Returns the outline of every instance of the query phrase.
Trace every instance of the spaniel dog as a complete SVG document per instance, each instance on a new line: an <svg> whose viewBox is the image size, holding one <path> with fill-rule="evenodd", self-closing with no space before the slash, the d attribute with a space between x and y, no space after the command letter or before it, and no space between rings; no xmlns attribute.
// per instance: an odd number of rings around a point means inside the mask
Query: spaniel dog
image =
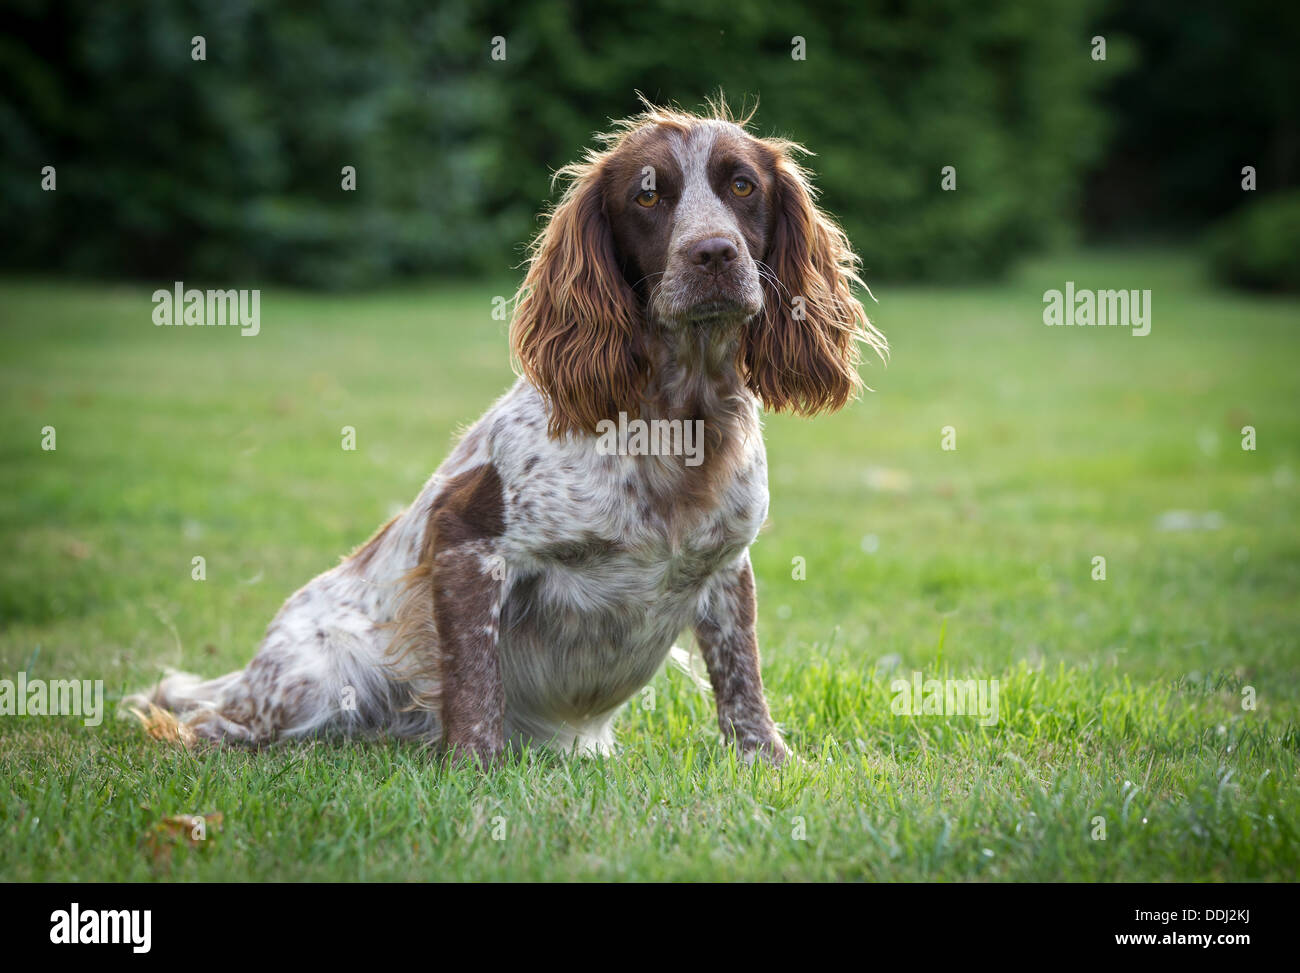
<svg viewBox="0 0 1300 973"><path fill-rule="evenodd" d="M885 356L886 346L854 294L857 261L842 230L818 207L794 142L754 137L720 104L703 116L646 104L642 115L620 122L581 160L558 171L568 186L534 243L514 309L509 340L522 377L464 435L412 504L339 564L288 598L247 668L209 681L176 672L133 701L154 735L251 744L332 730L382 732L440 743L446 751L489 763L523 742L584 751L608 752L614 715L661 667L682 630L692 629L712 683L721 733L746 758L780 762L789 754L764 698L755 625L755 585L748 551L768 513L760 408L806 415L841 408L859 393L859 345ZM694 430L701 437L689 456L683 447Z"/></svg>

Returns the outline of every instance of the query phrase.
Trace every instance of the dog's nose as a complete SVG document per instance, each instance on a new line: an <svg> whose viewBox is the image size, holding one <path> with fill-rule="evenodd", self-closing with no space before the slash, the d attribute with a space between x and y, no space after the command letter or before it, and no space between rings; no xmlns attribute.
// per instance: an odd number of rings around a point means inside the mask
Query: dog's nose
<svg viewBox="0 0 1300 973"><path fill-rule="evenodd" d="M716 237L699 241L690 248L689 258L693 264L715 274L719 273L738 256L738 250L732 242L724 238Z"/></svg>

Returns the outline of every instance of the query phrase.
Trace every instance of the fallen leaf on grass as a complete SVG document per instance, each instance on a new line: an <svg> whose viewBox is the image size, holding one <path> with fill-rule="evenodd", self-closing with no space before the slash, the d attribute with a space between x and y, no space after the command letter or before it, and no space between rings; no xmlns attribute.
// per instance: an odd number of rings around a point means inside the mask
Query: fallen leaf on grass
<svg viewBox="0 0 1300 973"><path fill-rule="evenodd" d="M175 848L185 846L197 848L206 846L209 834L221 830L224 818L220 811L204 814L185 814L168 816L155 823L144 835L141 842L143 848L155 864L169 864Z"/></svg>

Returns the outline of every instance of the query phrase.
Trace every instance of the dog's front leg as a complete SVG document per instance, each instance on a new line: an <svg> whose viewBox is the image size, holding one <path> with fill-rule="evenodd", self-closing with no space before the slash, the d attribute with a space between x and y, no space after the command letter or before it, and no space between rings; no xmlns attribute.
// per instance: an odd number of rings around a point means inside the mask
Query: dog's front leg
<svg viewBox="0 0 1300 973"><path fill-rule="evenodd" d="M724 738L733 742L747 763L758 757L780 764L790 753L770 716L761 681L756 630L756 599L751 565L747 552L739 561L715 577L701 600L694 633L705 661L715 696L719 725Z"/></svg>
<svg viewBox="0 0 1300 973"><path fill-rule="evenodd" d="M496 558L485 545L474 544L439 553L434 560L432 576L434 607L438 640L443 746L452 759L471 757L486 766L499 760L503 754L505 701L498 650L498 639L502 586Z"/></svg>
<svg viewBox="0 0 1300 973"><path fill-rule="evenodd" d="M505 696L498 649L500 617L505 588L505 562L499 550L499 539L504 530L504 507L500 480L491 465L479 466L451 479L432 505L425 554L430 564L441 707L443 748L454 758L469 756L485 766L500 760L504 751Z"/></svg>

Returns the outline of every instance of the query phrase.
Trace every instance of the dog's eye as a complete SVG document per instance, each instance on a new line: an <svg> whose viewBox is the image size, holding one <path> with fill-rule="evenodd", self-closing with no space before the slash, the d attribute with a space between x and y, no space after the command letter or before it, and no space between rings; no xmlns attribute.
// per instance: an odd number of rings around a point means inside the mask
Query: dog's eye
<svg viewBox="0 0 1300 973"><path fill-rule="evenodd" d="M747 179L743 178L738 178L732 181L731 187L733 194L739 197L745 197L751 194L755 188L753 183Z"/></svg>
<svg viewBox="0 0 1300 973"><path fill-rule="evenodd" d="M659 199L659 194L653 190L647 190L642 192L635 197L637 203L641 206L646 208L650 208L656 205Z"/></svg>

